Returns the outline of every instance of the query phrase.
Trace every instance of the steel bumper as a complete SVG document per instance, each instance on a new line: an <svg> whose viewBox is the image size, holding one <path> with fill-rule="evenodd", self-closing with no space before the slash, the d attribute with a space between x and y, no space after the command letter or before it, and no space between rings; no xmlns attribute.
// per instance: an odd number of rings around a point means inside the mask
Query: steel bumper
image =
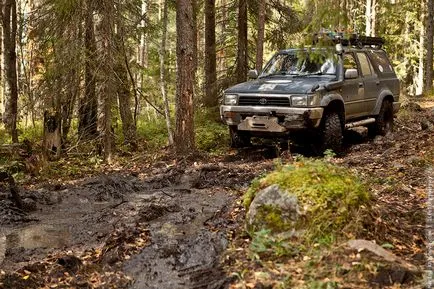
<svg viewBox="0 0 434 289"><path fill-rule="evenodd" d="M324 109L322 107L308 108L280 107L242 106L234 106L222 105L220 108L220 114L223 122L232 126L237 126L239 130L262 132L286 132L286 131L318 127L320 124Z"/></svg>

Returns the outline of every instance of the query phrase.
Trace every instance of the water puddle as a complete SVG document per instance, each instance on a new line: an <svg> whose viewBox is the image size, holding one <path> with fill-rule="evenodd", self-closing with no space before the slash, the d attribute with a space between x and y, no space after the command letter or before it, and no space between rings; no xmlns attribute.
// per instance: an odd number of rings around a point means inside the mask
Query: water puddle
<svg viewBox="0 0 434 289"><path fill-rule="evenodd" d="M0 264L2 263L8 250L20 248L26 249L47 248L61 248L70 245L70 234L66 228L51 226L53 225L43 225L37 224L12 231L5 235L0 235Z"/></svg>
<svg viewBox="0 0 434 289"><path fill-rule="evenodd" d="M60 248L69 245L70 235L67 229L48 225L42 225L38 224L38 225L29 226L13 232L7 235L5 242L6 249L23 247L24 249L45 248Z"/></svg>

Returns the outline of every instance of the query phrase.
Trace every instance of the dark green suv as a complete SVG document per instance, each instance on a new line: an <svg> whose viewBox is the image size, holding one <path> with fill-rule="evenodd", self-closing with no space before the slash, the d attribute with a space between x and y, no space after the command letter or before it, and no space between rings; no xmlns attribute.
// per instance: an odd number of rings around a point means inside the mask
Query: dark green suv
<svg viewBox="0 0 434 289"><path fill-rule="evenodd" d="M359 126L367 126L371 135L379 134L384 135L392 130L394 117L400 106L399 100L400 84L386 53L381 47L384 42L372 42L372 38L365 37L362 42L359 38L354 46L349 41L343 45L342 41L331 48L301 48L284 50L275 54L265 67L259 77L255 69L248 73L253 80L233 86L225 91L223 103L220 108L221 119L229 126L232 147L241 147L249 145L251 136L284 139L294 135L308 137L322 151L329 149L336 151L341 149L344 129Z"/></svg>

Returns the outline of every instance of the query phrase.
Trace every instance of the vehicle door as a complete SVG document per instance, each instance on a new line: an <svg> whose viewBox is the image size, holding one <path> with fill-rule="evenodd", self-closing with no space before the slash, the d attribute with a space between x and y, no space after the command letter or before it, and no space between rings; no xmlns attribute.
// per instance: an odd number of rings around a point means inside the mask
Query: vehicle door
<svg viewBox="0 0 434 289"><path fill-rule="evenodd" d="M380 87L380 82L378 76L375 72L371 63L365 52L356 52L362 74L364 87L364 98L365 102L364 103L366 112L369 114L373 111L376 104L377 98L379 97Z"/></svg>
<svg viewBox="0 0 434 289"><path fill-rule="evenodd" d="M344 75L348 69L353 69L357 70L357 76L351 79L345 78L344 83L342 89L342 96L344 100L345 104L345 112L347 120L365 115L367 114L366 109L364 105L364 85L360 70L358 64L354 55L351 51L343 55L343 61Z"/></svg>

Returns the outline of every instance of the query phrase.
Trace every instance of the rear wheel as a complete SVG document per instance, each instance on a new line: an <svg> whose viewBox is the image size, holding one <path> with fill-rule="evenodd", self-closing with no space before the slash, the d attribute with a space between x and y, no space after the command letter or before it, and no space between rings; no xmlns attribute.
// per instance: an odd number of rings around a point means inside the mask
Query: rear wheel
<svg viewBox="0 0 434 289"><path fill-rule="evenodd" d="M247 147L251 145L250 138L251 137L247 134L242 132L239 132L236 126L231 126L229 127L230 137L230 146L233 148L240 148Z"/></svg>
<svg viewBox="0 0 434 289"><path fill-rule="evenodd" d="M393 105L391 101L389 100L384 100L381 107L379 114L376 119L376 122L368 126L369 134L371 136L380 135L384 136L389 133L393 131L393 124L394 120L393 109Z"/></svg>
<svg viewBox="0 0 434 289"><path fill-rule="evenodd" d="M328 112L323 116L323 120L320 129L319 136L318 153L323 154L327 150L331 150L336 153L340 153L342 151L343 139L343 135L341 119L338 113L334 112Z"/></svg>

